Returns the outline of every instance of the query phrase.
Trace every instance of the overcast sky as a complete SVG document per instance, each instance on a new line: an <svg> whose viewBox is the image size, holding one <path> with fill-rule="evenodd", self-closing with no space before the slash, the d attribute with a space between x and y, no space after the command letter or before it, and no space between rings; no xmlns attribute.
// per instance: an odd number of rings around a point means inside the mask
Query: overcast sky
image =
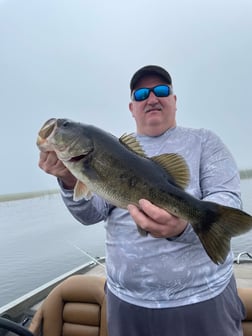
<svg viewBox="0 0 252 336"><path fill-rule="evenodd" d="M55 179L38 169L38 151L35 144L38 130L47 119L53 117L67 117L77 121L94 124L119 136L125 132L132 132L135 128L134 122L128 109L129 95L129 81L132 75L139 67L149 64L157 64L163 66L171 73L178 101L177 122L183 126L209 128L218 134L230 149L240 169L252 168L251 144L252 134L252 0L246 0L150 0L99 0L0 0L0 65L1 157L0 194L42 190L56 187Z"/></svg>

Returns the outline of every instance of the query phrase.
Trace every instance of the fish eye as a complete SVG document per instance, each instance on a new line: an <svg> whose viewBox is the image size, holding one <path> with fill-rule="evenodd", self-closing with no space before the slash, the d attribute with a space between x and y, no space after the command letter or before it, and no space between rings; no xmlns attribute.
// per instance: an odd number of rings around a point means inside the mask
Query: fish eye
<svg viewBox="0 0 252 336"><path fill-rule="evenodd" d="M70 123L69 120L63 120L62 125L62 127L67 128L68 127Z"/></svg>

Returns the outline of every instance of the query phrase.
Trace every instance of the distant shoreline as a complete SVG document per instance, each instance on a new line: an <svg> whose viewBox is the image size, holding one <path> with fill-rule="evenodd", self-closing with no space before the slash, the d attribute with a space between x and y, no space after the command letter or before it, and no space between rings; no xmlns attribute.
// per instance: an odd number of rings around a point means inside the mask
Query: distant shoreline
<svg viewBox="0 0 252 336"><path fill-rule="evenodd" d="M16 193L10 194L0 195L0 202L14 201L18 200L34 198L41 197L45 196L59 193L59 191L58 189L54 189L52 190L47 190L30 192Z"/></svg>
<svg viewBox="0 0 252 336"><path fill-rule="evenodd" d="M240 178L243 179L248 179L252 178L252 169L249 169L245 170L241 170L240 173Z"/></svg>
<svg viewBox="0 0 252 336"><path fill-rule="evenodd" d="M59 191L58 189L55 189L51 190L47 190L30 192L16 193L10 194L0 195L0 202L14 201L17 200L33 198L50 195L59 193ZM251 179L252 177L252 169L249 169L245 170L241 170L240 173L240 178L243 179Z"/></svg>

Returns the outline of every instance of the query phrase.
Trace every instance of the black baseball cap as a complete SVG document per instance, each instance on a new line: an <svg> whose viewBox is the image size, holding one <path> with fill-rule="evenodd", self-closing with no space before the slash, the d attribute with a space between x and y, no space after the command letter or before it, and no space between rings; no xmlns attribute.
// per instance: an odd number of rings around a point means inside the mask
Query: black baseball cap
<svg viewBox="0 0 252 336"><path fill-rule="evenodd" d="M155 65L148 65L146 66L145 66L136 71L134 75L132 77L130 83L130 88L131 92L134 90L138 82L144 77L148 75L156 75L163 79L168 85L172 85L172 79L169 73L163 68L159 66Z"/></svg>

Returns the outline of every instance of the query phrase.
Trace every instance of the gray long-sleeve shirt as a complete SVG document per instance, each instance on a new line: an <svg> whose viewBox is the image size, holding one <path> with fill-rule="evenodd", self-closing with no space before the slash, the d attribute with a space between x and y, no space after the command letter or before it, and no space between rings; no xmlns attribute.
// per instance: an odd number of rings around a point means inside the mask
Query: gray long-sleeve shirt
<svg viewBox="0 0 252 336"><path fill-rule="evenodd" d="M157 308L181 306L210 299L221 293L227 285L233 273L233 259L231 251L222 265L215 265L206 253L190 224L186 228L182 235L173 239L155 238L151 236L143 237L139 234L136 225L126 210L114 207L95 194L90 201L82 200L75 203L72 198L73 192L62 188L62 197L69 210L75 218L85 225L96 223L104 220L106 229L106 260L108 288L120 298L130 303L145 307ZM241 208L240 189L240 181L237 167L229 151L215 134L205 129L194 129L179 127L174 127L158 137L136 136L148 156L154 156L165 153L177 153L183 156L188 165L190 172L190 182L186 191L198 198L237 208Z"/></svg>

